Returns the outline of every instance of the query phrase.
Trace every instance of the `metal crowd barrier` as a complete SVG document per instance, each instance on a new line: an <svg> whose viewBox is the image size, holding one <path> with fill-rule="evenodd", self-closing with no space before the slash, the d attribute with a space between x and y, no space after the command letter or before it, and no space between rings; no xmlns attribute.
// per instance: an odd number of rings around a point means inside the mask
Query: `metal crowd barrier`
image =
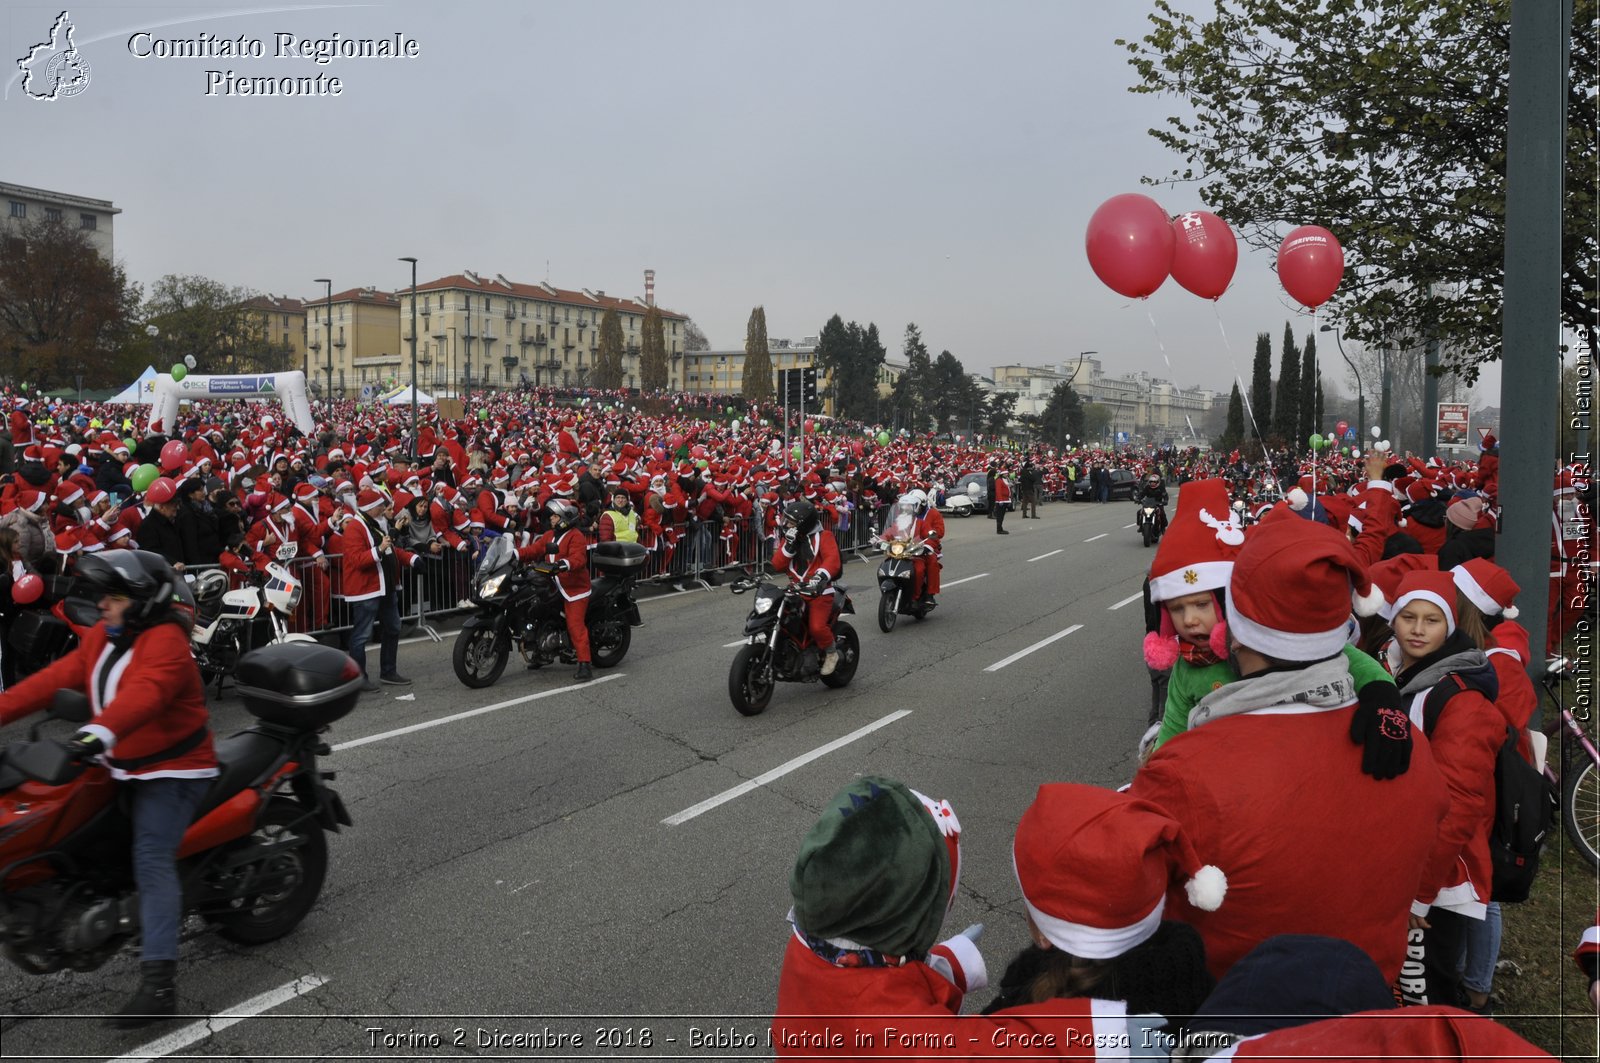
<svg viewBox="0 0 1600 1063"><path fill-rule="evenodd" d="M663 529L640 576L641 582L665 585L696 583L709 586L718 575L737 571L753 576L769 562L777 541L765 532L765 513L758 509L752 516L703 521L693 519ZM470 608L468 589L486 538L465 552L447 548L437 555L411 547L422 561L398 573L398 607L404 624L439 642L442 637L432 623L443 616ZM352 625L349 605L341 595L341 555L327 553L328 569L324 572L313 558L299 557L282 563L302 585L302 601L287 626L290 631L319 637L346 632ZM833 530L843 555L858 555L867 549L888 508L869 499L865 508L850 507L841 511L841 519ZM233 572L231 586L242 587L251 576ZM189 566L193 570L217 566Z"/></svg>

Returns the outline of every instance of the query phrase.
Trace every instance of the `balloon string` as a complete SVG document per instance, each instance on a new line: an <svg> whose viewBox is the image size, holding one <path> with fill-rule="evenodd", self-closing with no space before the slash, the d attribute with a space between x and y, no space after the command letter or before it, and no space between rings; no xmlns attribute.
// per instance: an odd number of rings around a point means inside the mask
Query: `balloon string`
<svg viewBox="0 0 1600 1063"><path fill-rule="evenodd" d="M1173 369L1154 317L1152 312L1147 309L1147 317L1155 337L1157 345L1170 376L1174 375ZM1198 437L1194 430L1191 422L1189 426L1192 439L1198 441ZM1176 386L1175 381L1171 382Z"/></svg>
<svg viewBox="0 0 1600 1063"><path fill-rule="evenodd" d="M1245 385L1222 319L1217 303L1214 299L1212 305L1218 326L1230 364L1234 371L1236 380L1246 412L1255 435L1262 447L1269 474L1280 495L1284 493L1272 459L1272 453L1265 440L1263 432L1255 415L1249 396L1249 388Z"/></svg>

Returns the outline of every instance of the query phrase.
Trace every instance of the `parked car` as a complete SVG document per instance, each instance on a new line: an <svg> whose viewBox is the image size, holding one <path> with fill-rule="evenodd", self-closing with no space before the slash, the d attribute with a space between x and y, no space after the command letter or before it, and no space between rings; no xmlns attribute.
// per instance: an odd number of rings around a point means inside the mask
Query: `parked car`
<svg viewBox="0 0 1600 1063"><path fill-rule="evenodd" d="M1120 498L1130 500L1135 497L1139 480L1131 471L1119 468L1110 470L1111 482L1109 497L1113 500ZM1087 473L1074 483L1071 492L1071 501L1093 501L1091 482Z"/></svg>

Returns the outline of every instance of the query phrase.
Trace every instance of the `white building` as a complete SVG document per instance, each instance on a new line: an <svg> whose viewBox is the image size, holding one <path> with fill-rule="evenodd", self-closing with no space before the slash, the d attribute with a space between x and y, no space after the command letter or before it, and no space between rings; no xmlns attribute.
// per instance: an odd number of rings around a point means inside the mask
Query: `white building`
<svg viewBox="0 0 1600 1063"><path fill-rule="evenodd" d="M0 197L5 200L6 208L0 218L8 229L15 230L32 221L58 221L69 227L83 232L97 251L108 261L113 260L113 219L121 210L108 201L0 182Z"/></svg>

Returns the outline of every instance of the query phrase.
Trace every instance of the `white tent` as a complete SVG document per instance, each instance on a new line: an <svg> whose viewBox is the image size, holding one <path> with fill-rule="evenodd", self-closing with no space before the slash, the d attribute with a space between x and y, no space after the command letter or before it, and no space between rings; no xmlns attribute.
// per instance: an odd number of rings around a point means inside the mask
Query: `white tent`
<svg viewBox="0 0 1600 1063"><path fill-rule="evenodd" d="M386 405L395 406L409 406L412 401L412 391L411 386L407 385L388 398L384 400ZM418 389L416 393L416 401L420 404L435 404L435 398Z"/></svg>
<svg viewBox="0 0 1600 1063"><path fill-rule="evenodd" d="M153 367L148 366L137 379L108 401L115 403L130 403L151 404L154 400L155 389L154 382L159 375Z"/></svg>

